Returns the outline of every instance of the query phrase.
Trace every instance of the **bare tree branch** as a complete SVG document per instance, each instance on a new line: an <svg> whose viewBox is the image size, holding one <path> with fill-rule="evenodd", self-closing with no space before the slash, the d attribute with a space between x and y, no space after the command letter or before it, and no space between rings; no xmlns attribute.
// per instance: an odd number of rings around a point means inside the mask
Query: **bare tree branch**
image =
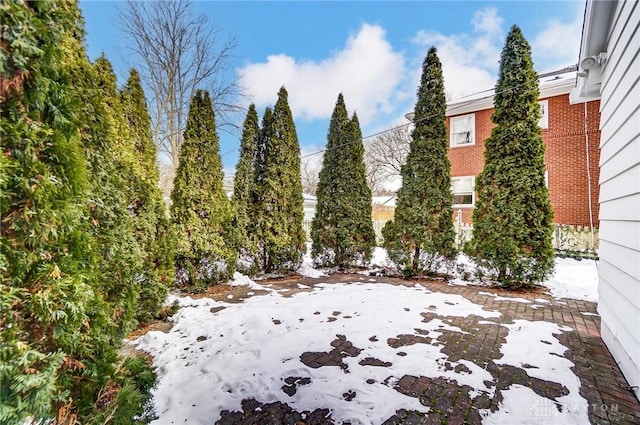
<svg viewBox="0 0 640 425"><path fill-rule="evenodd" d="M319 180L319 175L320 169L317 163L308 158L301 159L301 179L303 187L303 192L310 194L315 195L317 187Z"/></svg>
<svg viewBox="0 0 640 425"><path fill-rule="evenodd" d="M401 167L405 163L409 148L412 129L408 126L401 126L390 131L379 134L370 140L365 146L365 164L367 168L368 180L370 188L374 193L382 193L389 191L389 182L400 180L401 174Z"/></svg>
<svg viewBox="0 0 640 425"><path fill-rule="evenodd" d="M209 90L216 115L217 128L232 132L237 128L238 114L242 110L236 103L244 93L230 64L236 43L234 38L224 39L219 28L204 15L195 13L192 0L158 1L151 2L128 0L125 7L120 10L120 22L124 33L128 36L129 46L133 52L150 97L153 135L158 151L169 158L174 169L177 167L189 102L196 89Z"/></svg>

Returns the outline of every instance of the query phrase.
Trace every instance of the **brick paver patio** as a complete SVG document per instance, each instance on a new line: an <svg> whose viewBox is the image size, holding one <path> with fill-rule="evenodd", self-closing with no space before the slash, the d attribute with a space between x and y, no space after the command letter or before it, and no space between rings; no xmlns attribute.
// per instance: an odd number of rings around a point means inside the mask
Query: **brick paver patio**
<svg viewBox="0 0 640 425"><path fill-rule="evenodd" d="M474 316L437 318L461 329L464 333L445 331L436 340L452 363L464 358L487 370L494 377L495 393L492 398L482 394L470 398L470 389L444 378L405 375L395 385L396 390L408 396L418 398L421 404L430 408L428 415L400 410L384 424L444 424L448 425L469 424L482 424L479 409L495 410L502 400L501 391L516 383L528 387L540 396L553 400L567 393L567 389L560 384L529 377L525 368L497 364L493 361L502 357L499 348L508 333L506 326L518 319L551 322L574 329L555 336L567 349L563 356L574 363L573 372L580 378L580 393L588 402L591 424L640 424L640 404L629 388L616 363L600 338L600 319L594 303L570 299L556 300L540 290L515 294L477 286L450 286L440 281L408 281L383 277L367 278L367 282L375 279L379 282L403 285L419 283L434 292L457 294L490 310L501 311L501 317L489 320ZM261 404L254 400L245 400L242 412L224 412L218 424L333 424L328 410L322 408L322 400L318 400L318 410L311 412L296 412L284 403ZM327 346L326 351L300 353L300 360L310 368L331 367L347 368L343 360L346 356L357 356L361 350L348 340L348 335L336 335L336 339ZM286 296L300 290L298 282L310 287L320 282L331 283L363 281L363 276L356 274L339 274L318 279L303 278L269 281L270 285ZM386 341L391 347L398 348L412 344L433 343L428 336L414 335L399 335ZM299 387L308 383L308 378L288 377L281 389L291 397ZM375 358L366 358L359 363L379 367L394 367ZM520 302L501 298L509 296L528 299L531 303ZM537 423L551 425L552 421L542 415ZM425 322L437 317L431 313L422 313ZM358 395L346 393L342 396L348 400ZM488 291L499 294L499 298L487 294Z"/></svg>

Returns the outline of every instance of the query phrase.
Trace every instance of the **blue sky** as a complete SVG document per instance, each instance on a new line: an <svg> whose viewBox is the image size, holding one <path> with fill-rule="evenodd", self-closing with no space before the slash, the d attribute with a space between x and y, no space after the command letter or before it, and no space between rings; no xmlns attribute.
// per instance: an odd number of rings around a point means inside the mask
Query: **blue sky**
<svg viewBox="0 0 640 425"><path fill-rule="evenodd" d="M412 111L422 63L428 47L435 45L442 62L447 96L455 98L493 87L497 78L499 56L508 30L513 23L519 25L532 48L536 70L549 71L577 63L584 5L583 1L467 1L376 1L331 1L247 2L199 1L194 5L197 11L207 15L226 36L235 36L237 43L232 65L249 97L241 103L255 102L260 115L267 106L274 105L279 87L286 86L303 154L314 152L325 145L330 116L338 94L343 92L349 112L357 111L365 137L404 122L404 113ZM82 0L80 4L86 23L88 53L93 60L103 52L111 60L122 84L132 62L126 40L117 26L117 8L126 5L122 2ZM220 132L224 168L231 172L238 158L239 136ZM307 160L321 160L321 155L317 155Z"/></svg>

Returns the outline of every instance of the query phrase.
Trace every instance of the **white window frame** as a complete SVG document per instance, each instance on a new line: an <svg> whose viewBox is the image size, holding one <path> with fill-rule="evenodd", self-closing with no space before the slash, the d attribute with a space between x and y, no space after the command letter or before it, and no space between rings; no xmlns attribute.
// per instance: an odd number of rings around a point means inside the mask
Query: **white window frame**
<svg viewBox="0 0 640 425"><path fill-rule="evenodd" d="M538 123L539 127L542 129L548 129L549 127L549 109L548 100L543 100L538 102L540 106L541 113L541 117Z"/></svg>
<svg viewBox="0 0 640 425"><path fill-rule="evenodd" d="M471 194L471 204L461 204L453 203L452 207L457 208L471 208L475 206L475 199L476 201L475 192L475 176L456 176L451 178L451 189L452 195L466 195ZM454 191L454 181L459 181L465 179L471 179L471 190L465 190L457 192Z"/></svg>
<svg viewBox="0 0 640 425"><path fill-rule="evenodd" d="M451 117L449 122L450 132L450 147L453 148L469 146L475 145L475 114L468 114L455 117ZM454 133L455 123L464 121L469 120L469 125L466 129L462 131L458 131ZM456 136L460 136L465 133L469 133L467 136L469 142L464 143L460 143L455 140L457 140Z"/></svg>

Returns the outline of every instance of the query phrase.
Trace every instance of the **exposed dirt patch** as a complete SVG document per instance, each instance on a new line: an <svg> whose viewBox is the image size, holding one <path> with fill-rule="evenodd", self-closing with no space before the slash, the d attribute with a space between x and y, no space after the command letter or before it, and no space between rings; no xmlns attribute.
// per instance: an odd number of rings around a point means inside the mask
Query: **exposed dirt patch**
<svg viewBox="0 0 640 425"><path fill-rule="evenodd" d="M543 286L537 285L531 287L517 288L511 289L505 288L496 284L497 285L493 285L483 286L483 287L495 292L500 295L511 295L509 296L520 295L530 296L537 295L548 295L549 289Z"/></svg>
<svg viewBox="0 0 640 425"><path fill-rule="evenodd" d="M127 340L132 341L142 336L151 331L160 331L166 333L168 333L173 326L173 323L166 321L157 320L141 326L133 331L127 336ZM141 355L147 358L148 363L151 364L153 360L151 356L144 351L137 349L133 344L125 343L118 349L118 354L123 357L133 357Z"/></svg>
<svg viewBox="0 0 640 425"><path fill-rule="evenodd" d="M207 298L211 298L216 295L222 294L226 294L233 291L234 286L226 284L220 284L218 285L213 285L208 287L206 291L192 294L186 293L182 295L187 295L194 299L199 299L207 297Z"/></svg>
<svg viewBox="0 0 640 425"><path fill-rule="evenodd" d="M273 277L262 279L258 281L261 284L286 284L291 283L295 285L296 284L306 279L309 279L296 273L288 276L277 277Z"/></svg>
<svg viewBox="0 0 640 425"><path fill-rule="evenodd" d="M127 339L132 340L144 335L151 331L160 331L166 333L168 333L173 326L173 323L166 321L154 321L144 325L136 329L127 336Z"/></svg>

